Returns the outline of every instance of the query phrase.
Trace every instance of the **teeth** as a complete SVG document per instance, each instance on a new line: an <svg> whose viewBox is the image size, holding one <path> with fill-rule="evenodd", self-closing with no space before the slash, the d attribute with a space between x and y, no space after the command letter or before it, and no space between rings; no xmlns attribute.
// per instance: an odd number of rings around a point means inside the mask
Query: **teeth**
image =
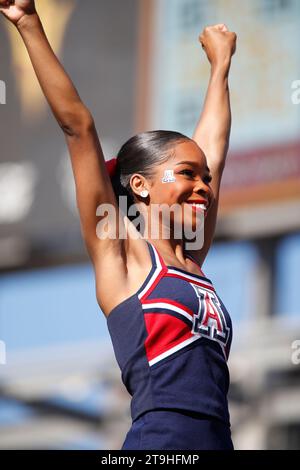
<svg viewBox="0 0 300 470"><path fill-rule="evenodd" d="M194 203L191 205L197 208L200 208L204 210L206 210L206 205L204 204L196 204Z"/></svg>

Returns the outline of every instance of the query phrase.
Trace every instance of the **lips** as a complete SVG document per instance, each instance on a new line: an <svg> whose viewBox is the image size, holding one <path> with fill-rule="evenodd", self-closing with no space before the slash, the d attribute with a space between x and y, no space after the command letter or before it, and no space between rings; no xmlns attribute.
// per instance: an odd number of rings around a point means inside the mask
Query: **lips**
<svg viewBox="0 0 300 470"><path fill-rule="evenodd" d="M209 206L209 202L207 200L203 199L196 199L198 200L194 200L186 201L187 204L191 205L193 210L198 211L207 211Z"/></svg>

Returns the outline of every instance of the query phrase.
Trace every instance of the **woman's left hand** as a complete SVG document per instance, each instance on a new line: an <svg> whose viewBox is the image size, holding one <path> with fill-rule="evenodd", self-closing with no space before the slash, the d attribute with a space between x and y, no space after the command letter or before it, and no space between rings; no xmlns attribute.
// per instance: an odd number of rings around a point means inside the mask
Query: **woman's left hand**
<svg viewBox="0 0 300 470"><path fill-rule="evenodd" d="M212 66L225 65L229 65L232 57L235 52L236 48L236 33L229 31L225 24L218 24L211 26L207 26L203 31L199 37L199 41L206 53L208 59Z"/></svg>
<svg viewBox="0 0 300 470"><path fill-rule="evenodd" d="M36 13L34 0L0 0L0 12L11 22L17 26L19 21L24 17Z"/></svg>

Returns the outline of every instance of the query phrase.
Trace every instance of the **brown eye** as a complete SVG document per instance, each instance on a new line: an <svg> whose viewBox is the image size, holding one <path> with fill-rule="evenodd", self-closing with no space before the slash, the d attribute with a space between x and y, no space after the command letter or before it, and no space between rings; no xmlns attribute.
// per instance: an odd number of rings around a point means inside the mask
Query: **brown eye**
<svg viewBox="0 0 300 470"><path fill-rule="evenodd" d="M210 175L209 175L205 177L204 180L207 184L210 184L212 180L212 176Z"/></svg>
<svg viewBox="0 0 300 470"><path fill-rule="evenodd" d="M193 176L193 171L188 169L187 169L180 171L180 174L185 174L191 177Z"/></svg>

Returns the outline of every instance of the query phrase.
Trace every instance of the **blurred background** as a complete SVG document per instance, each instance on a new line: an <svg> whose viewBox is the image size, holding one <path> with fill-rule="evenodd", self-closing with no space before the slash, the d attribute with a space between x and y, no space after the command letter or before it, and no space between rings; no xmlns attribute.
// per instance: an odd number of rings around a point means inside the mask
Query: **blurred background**
<svg viewBox="0 0 300 470"><path fill-rule="evenodd" d="M204 264L204 273L213 280L219 294L233 318L234 336L229 366L231 375L230 406L233 439L236 449L300 449L300 437L300 90L300 51L299 46L300 4L297 0L94 0L37 0L37 7L50 41L73 80L82 98L93 113L106 158L111 159L125 141L138 132L153 129L171 129L192 135L201 111L209 75L209 65L197 38L206 25L223 22L238 35L237 52L233 59L230 82L233 120L230 149L222 183L220 211L214 244ZM0 25L0 134L1 142L0 165L0 449L119 449L130 426L129 396L123 384L110 341L105 318L96 301L93 270L81 237L72 173L64 139L46 104L33 73L23 45L14 28L1 18Z"/></svg>

